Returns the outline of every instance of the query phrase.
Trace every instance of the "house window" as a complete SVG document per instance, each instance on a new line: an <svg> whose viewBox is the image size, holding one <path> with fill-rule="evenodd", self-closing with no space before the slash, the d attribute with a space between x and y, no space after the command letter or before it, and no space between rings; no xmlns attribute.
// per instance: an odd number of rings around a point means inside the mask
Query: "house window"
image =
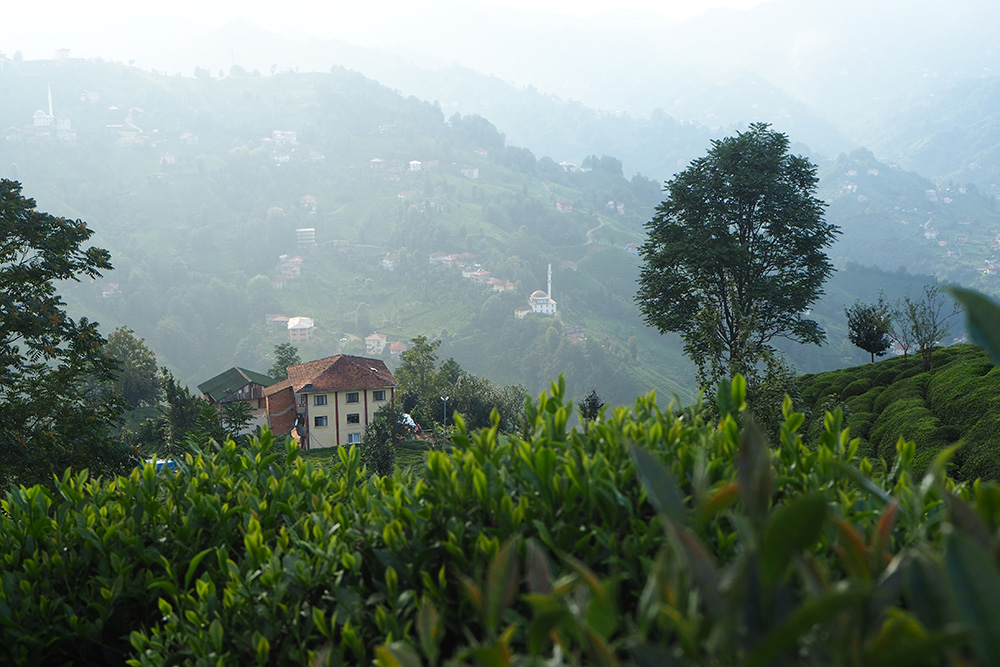
<svg viewBox="0 0 1000 667"><path fill-rule="evenodd" d="M361 444L361 433L349 433L347 439L347 444L351 445L352 444Z"/></svg>
<svg viewBox="0 0 1000 667"><path fill-rule="evenodd" d="M314 395L314 406L322 406L327 405L327 395Z"/></svg>
<svg viewBox="0 0 1000 667"><path fill-rule="evenodd" d="M373 401L377 402L386 401L386 394L385 390L374 390L373 393Z"/></svg>
<svg viewBox="0 0 1000 667"><path fill-rule="evenodd" d="M318 416L314 417L314 427L326 427L328 424L328 416L322 415L324 416Z"/></svg>
<svg viewBox="0 0 1000 667"><path fill-rule="evenodd" d="M346 394L346 403L355 403L359 402L359 392L350 392Z"/></svg>
<svg viewBox="0 0 1000 667"><path fill-rule="evenodd" d="M347 415L347 424L360 424L360 413L351 413Z"/></svg>

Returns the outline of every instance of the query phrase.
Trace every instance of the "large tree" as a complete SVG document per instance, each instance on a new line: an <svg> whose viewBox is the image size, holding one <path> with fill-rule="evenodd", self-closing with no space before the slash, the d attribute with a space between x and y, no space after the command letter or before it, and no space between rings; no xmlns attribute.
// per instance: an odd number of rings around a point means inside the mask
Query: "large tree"
<svg viewBox="0 0 1000 667"><path fill-rule="evenodd" d="M636 300L647 322L662 332L680 332L686 354L697 364L702 385L739 372L753 379L759 363L773 351L769 341L778 336L802 343L820 344L826 336L818 324L803 314L822 295L822 285L834 269L825 252L839 230L823 218L824 203L816 197L817 169L806 158L789 154L789 138L760 122L735 136L714 141L707 155L694 161L665 185L666 197L647 226L648 236L640 251L643 261Z"/></svg>
<svg viewBox="0 0 1000 667"><path fill-rule="evenodd" d="M117 472L129 463L128 449L114 444L110 432L124 406L115 399L93 391L94 384L112 381L116 362L104 353L104 342L96 323L69 318L55 286L56 281L96 278L112 268L107 250L83 246L93 233L83 221L66 219L37 211L35 201L22 196L20 183L0 178L0 484L12 482L27 483L50 480L53 473L60 475L67 467L88 468L94 473Z"/></svg>
<svg viewBox="0 0 1000 667"><path fill-rule="evenodd" d="M288 366L297 365L302 363L296 346L290 343L283 343L274 346L273 356L275 360L273 365L268 374L272 379L280 381L288 378Z"/></svg>
<svg viewBox="0 0 1000 667"><path fill-rule="evenodd" d="M136 336L134 331L126 327L120 327L111 333L104 348L105 354L118 362L116 377L111 388L113 392L121 396L130 408L134 408L157 405L159 397L159 378L156 356L146 344L144 339Z"/></svg>

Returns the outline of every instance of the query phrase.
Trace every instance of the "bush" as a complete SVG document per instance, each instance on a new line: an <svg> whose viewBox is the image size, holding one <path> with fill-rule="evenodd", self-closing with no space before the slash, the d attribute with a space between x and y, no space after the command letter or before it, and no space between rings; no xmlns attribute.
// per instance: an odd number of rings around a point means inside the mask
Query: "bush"
<svg viewBox="0 0 1000 667"><path fill-rule="evenodd" d="M54 490L37 487L8 490L0 519L0 664L371 664L657 664L882 664L910 654L926 661L960 654L966 664L992 664L1000 574L991 555L1000 518L1000 487L977 485L975 506L970 488L950 482L941 471L951 450L929 464L927 480L913 482L916 446L902 442L888 475L855 456L859 443L844 436L841 413L826 414L824 430L807 446L798 433L806 419L785 401L779 439L769 448L752 420L740 413L746 400L742 381L720 388L717 419L707 422L699 409L659 408L649 396L579 430L566 428L575 410L560 383L526 410L528 439L498 436L497 424L470 435L458 419L452 452L429 452L422 480L402 471L386 477L363 475L359 448L337 450L339 465L319 470L291 444L276 452L270 432L243 448L230 441L187 456L175 474L159 474L149 465L112 480L65 475Z"/></svg>
<svg viewBox="0 0 1000 667"><path fill-rule="evenodd" d="M840 392L842 399L846 400L865 393L871 388L872 384L871 380L868 378L860 378L851 382L843 388L841 392Z"/></svg>

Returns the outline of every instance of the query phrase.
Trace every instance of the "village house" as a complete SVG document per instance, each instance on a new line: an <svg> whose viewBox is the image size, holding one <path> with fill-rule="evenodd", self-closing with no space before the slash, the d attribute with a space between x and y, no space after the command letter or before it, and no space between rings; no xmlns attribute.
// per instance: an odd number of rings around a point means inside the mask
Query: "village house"
<svg viewBox="0 0 1000 667"><path fill-rule="evenodd" d="M487 284L491 276L491 272L481 269L476 271L470 272L467 278L476 284Z"/></svg>
<svg viewBox="0 0 1000 667"><path fill-rule="evenodd" d="M360 444L365 427L370 423L379 408L394 401L396 389L399 385L382 360L346 355L336 355L288 367L289 378L273 385L265 391L267 421L272 431L280 435L288 433L306 449L333 447Z"/></svg>
<svg viewBox="0 0 1000 667"><path fill-rule="evenodd" d="M271 139L276 146L294 145L298 145L297 134L295 131L289 131L273 130L272 133Z"/></svg>
<svg viewBox="0 0 1000 667"><path fill-rule="evenodd" d="M312 247L316 245L316 232L315 228L296 228L296 236L297 246L300 248Z"/></svg>
<svg viewBox="0 0 1000 667"><path fill-rule="evenodd" d="M298 316L289 318L287 328L289 335L289 341L293 344L309 342L315 327L314 320L308 317Z"/></svg>
<svg viewBox="0 0 1000 667"><path fill-rule="evenodd" d="M276 382L267 375L238 367L233 367L228 370L198 385L198 389L203 398L218 409L228 404L242 401L248 403L252 410L252 419L240 435L251 433L266 423L264 390Z"/></svg>
<svg viewBox="0 0 1000 667"><path fill-rule="evenodd" d="M255 411L265 408L264 389L274 384L275 380L264 374L238 367L233 367L197 386L204 399L215 405L223 405L234 402L244 401L250 404Z"/></svg>
<svg viewBox="0 0 1000 667"><path fill-rule="evenodd" d="M402 353L408 350L408 346L404 343L400 341L397 341L390 344L390 356L392 359L397 361L400 360Z"/></svg>
<svg viewBox="0 0 1000 667"><path fill-rule="evenodd" d="M387 335L374 332L365 338L366 353L371 354L381 354L384 350L387 343Z"/></svg>

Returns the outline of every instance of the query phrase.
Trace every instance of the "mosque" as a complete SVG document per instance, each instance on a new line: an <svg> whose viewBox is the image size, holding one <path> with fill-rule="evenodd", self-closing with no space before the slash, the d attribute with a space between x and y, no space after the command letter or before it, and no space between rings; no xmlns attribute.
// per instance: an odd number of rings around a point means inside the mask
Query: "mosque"
<svg viewBox="0 0 1000 667"><path fill-rule="evenodd" d="M557 316L557 302L552 299L552 276L551 263L548 266L548 291L536 290L529 297L527 306L521 306L515 310L515 316L519 319L523 319L528 313L536 313L547 316Z"/></svg>

